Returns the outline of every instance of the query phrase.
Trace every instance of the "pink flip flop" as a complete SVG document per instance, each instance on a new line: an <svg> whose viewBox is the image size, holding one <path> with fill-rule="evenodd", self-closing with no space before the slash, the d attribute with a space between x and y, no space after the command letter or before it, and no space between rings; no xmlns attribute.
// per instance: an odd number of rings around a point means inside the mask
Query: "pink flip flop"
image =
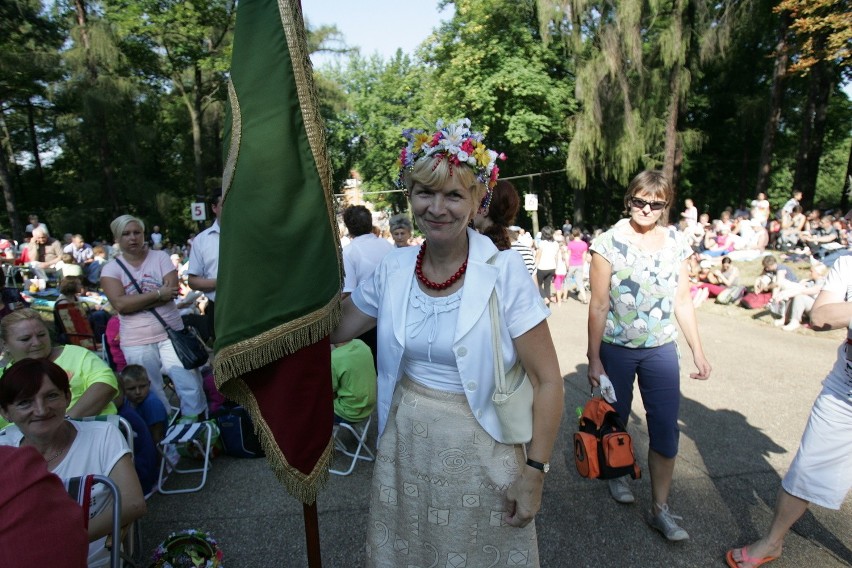
<svg viewBox="0 0 852 568"><path fill-rule="evenodd" d="M727 552L726 557L727 563L730 568L743 568L744 563L750 565L754 568L758 567L778 559L778 556L768 556L760 559L752 557L747 553L747 549L745 546L739 549L740 551L741 560L739 561L735 560L733 554L736 549L732 549Z"/></svg>

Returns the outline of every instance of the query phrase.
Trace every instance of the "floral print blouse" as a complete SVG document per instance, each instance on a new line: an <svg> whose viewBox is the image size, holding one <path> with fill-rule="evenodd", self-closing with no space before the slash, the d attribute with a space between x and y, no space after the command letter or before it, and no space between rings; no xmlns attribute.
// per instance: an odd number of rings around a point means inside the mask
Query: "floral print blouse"
<svg viewBox="0 0 852 568"><path fill-rule="evenodd" d="M657 347L677 339L677 326L673 319L675 299L681 263L693 253L686 237L680 232L672 228L666 228L666 244L657 251L647 252L629 244L623 237L625 225L630 220L622 219L609 230L596 238L593 242L590 250L601 255L611 265L610 306L604 331L603 342L631 348L642 348Z"/></svg>

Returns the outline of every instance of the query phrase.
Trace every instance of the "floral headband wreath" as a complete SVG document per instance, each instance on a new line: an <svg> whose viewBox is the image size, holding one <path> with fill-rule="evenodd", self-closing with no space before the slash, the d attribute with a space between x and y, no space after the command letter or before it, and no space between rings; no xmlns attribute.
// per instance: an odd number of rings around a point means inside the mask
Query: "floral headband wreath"
<svg viewBox="0 0 852 568"><path fill-rule="evenodd" d="M414 164L422 157L438 156L433 169L439 164L442 159L447 159L450 165L450 175L452 175L452 166L466 165L472 168L478 181L486 185L487 191L480 205L481 211L487 211L499 173L499 168L496 164L497 159L506 160L506 155L487 148L483 142L483 133L470 131L471 120L464 118L445 126L443 119L436 122L436 131L430 134L421 129L404 129L402 135L407 141L400 154L400 169L397 181L398 188L405 189L404 172L413 170Z"/></svg>

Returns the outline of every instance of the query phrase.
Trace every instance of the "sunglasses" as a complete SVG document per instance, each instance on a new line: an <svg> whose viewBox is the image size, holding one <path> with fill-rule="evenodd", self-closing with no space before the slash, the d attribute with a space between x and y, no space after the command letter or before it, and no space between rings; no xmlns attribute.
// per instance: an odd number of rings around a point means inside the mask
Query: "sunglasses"
<svg viewBox="0 0 852 568"><path fill-rule="evenodd" d="M653 211L658 211L663 209L667 206L667 202L661 201L656 201L650 202L636 197L630 198L630 205L638 209L644 209L647 205Z"/></svg>

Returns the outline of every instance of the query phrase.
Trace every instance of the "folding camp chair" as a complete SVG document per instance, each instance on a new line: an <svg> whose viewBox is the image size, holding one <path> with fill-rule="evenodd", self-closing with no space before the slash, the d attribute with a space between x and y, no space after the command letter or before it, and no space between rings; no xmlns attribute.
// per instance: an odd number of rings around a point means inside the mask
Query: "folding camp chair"
<svg viewBox="0 0 852 568"><path fill-rule="evenodd" d="M131 451L131 457L135 459L134 446L134 441L135 433L127 420L118 414L111 415L102 415L91 417L85 417L74 419L82 422L91 421L98 421L110 423L120 430ZM142 537L141 532L141 526L138 521L134 521L128 528L124 541L124 545L128 555L133 558L140 549Z"/></svg>
<svg viewBox="0 0 852 568"><path fill-rule="evenodd" d="M335 449L343 455L351 458L347 469L343 470L329 469L330 473L343 476L351 474L359 460L370 462L375 461L375 456L367 444L366 440L371 422L372 416L369 416L366 420L359 423L352 423L342 422L336 425L334 432L334 443ZM349 431L355 439L357 444L353 453L348 450L344 441L340 439L340 434L342 430Z"/></svg>
<svg viewBox="0 0 852 568"><path fill-rule="evenodd" d="M97 475L88 475L86 476L70 478L64 481L67 490L73 499L77 501L83 509L83 515L86 528L88 525L92 486L96 483L100 483L106 486L113 498L113 518L111 538L107 540L107 546L110 550L110 568L121 568L121 529L120 525L121 507L121 497L119 489L113 480L107 476Z"/></svg>
<svg viewBox="0 0 852 568"><path fill-rule="evenodd" d="M103 415L88 417L75 418L74 420L82 422L96 421L101 422L106 422L116 427L121 432L131 451L131 456L134 456L134 432L129 422L118 414L112 414L110 415Z"/></svg>
<svg viewBox="0 0 852 568"><path fill-rule="evenodd" d="M68 344L80 346L93 351L98 351L98 346L94 333L88 320L79 307L71 303L63 303L54 306L54 318L58 318L62 328L66 336L66 340Z"/></svg>
<svg viewBox="0 0 852 568"><path fill-rule="evenodd" d="M214 426L211 420L191 423L174 423L170 425L158 446L158 450L163 457L161 461L158 484L159 493L167 494L186 493L198 491L205 485L213 451ZM166 489L164 485L169 473L182 474L202 474L198 484L187 488ZM202 467L178 468L180 458L177 451L180 446L194 452L202 462Z"/></svg>

